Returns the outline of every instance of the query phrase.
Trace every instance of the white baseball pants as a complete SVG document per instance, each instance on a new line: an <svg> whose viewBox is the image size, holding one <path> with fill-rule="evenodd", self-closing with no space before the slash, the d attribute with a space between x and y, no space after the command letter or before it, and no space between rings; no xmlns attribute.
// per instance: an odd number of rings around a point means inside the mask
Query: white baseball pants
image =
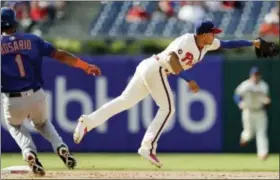
<svg viewBox="0 0 280 180"><path fill-rule="evenodd" d="M255 135L256 139L257 153L260 157L268 154L269 148L268 149L269 143L268 145L267 128L268 122L266 112L262 110L258 111L243 110L242 114L242 118L243 130L241 134L241 139L245 141L250 141Z"/></svg>
<svg viewBox="0 0 280 180"><path fill-rule="evenodd" d="M4 93L2 94L2 98L4 118L5 122L10 133L22 151L23 157L25 157L25 154L30 151L37 153L37 149L27 128L23 125L23 121L26 119L30 120L35 129L46 139L51 143L54 151L63 144L67 147L63 142L61 137L60 137L50 121L48 121L47 112L47 101L43 90L41 89L35 92L30 91L23 93L23 97L9 97Z"/></svg>
<svg viewBox="0 0 280 180"><path fill-rule="evenodd" d="M88 116L89 120L86 124L88 131L102 124L114 115L130 108L150 94L156 103L159 108L157 113L154 119L149 126L145 134L141 144L142 149L154 154L156 153L157 143L160 136L167 122L172 116L174 114L175 110L172 91L168 82L166 71L166 67L164 67L153 57L151 57L142 61L137 67L134 75L129 83L123 92L120 96L105 104L97 110Z"/></svg>

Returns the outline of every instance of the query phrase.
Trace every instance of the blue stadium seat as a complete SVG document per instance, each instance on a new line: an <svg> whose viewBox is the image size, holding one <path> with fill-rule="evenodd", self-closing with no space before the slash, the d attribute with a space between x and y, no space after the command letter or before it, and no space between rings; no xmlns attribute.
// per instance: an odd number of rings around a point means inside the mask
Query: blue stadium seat
<svg viewBox="0 0 280 180"><path fill-rule="evenodd" d="M172 37L180 35L187 32L193 32L194 25L188 22L179 21L176 17L166 18L162 13L154 13L158 7L158 2L152 1L154 2L145 1L139 2L148 13L153 15L151 19L147 21L130 23L126 21L126 14L133 4L132 2L126 1L118 1L116 2L109 2L105 4L102 4L99 12L92 22L90 28L90 34L93 36L98 36L100 35L117 37L118 36L129 36L133 37L138 36L153 37ZM244 35L251 35L257 32L260 24L263 22L264 15L269 12L272 7L276 5L277 1L252 1L250 2L244 2L244 8L230 12L222 11L208 12L205 19L208 19L213 21L215 25L222 27L225 30L221 36L231 36L241 37ZM180 9L179 4L175 4L175 10Z"/></svg>

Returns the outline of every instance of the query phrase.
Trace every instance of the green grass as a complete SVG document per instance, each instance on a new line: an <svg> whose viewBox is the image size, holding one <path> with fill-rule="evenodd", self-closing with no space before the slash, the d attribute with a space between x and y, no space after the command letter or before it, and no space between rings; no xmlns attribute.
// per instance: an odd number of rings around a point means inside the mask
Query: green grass
<svg viewBox="0 0 280 180"><path fill-rule="evenodd" d="M159 152L158 156L164 164L161 170L180 171L279 171L279 155L275 154L271 155L266 161L262 161L257 158L255 154L160 154ZM87 153L75 153L78 163L77 170L156 170L150 163L145 160L140 158L137 154L109 154ZM66 169L59 157L52 153L39 153L39 157L45 168L49 170L66 170ZM26 165L22 159L21 154L3 153L1 159L2 168L15 165Z"/></svg>

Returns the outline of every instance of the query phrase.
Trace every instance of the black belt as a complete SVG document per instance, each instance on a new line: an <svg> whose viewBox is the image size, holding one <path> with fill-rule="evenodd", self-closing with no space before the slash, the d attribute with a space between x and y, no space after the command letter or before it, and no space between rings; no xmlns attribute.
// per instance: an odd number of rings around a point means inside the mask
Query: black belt
<svg viewBox="0 0 280 180"><path fill-rule="evenodd" d="M23 97L22 92L11 92L9 93L4 93L9 97L22 97L22 95ZM25 91L28 91L33 90L34 93L38 91L40 89L41 89L40 85L39 87L33 88Z"/></svg>

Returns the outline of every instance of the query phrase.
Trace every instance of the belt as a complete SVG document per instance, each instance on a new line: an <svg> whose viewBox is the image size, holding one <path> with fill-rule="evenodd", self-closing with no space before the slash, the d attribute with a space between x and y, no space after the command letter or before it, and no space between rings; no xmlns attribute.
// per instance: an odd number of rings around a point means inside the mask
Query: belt
<svg viewBox="0 0 280 180"><path fill-rule="evenodd" d="M30 95L30 93L34 93L38 91L40 89L41 89L40 85L39 87L34 88L24 91L20 92L16 92L4 93L5 94L9 97L22 97Z"/></svg>
<svg viewBox="0 0 280 180"><path fill-rule="evenodd" d="M170 74L171 72L167 69L164 67L165 73ZM155 59L158 61L161 59L156 55L154 55Z"/></svg>

